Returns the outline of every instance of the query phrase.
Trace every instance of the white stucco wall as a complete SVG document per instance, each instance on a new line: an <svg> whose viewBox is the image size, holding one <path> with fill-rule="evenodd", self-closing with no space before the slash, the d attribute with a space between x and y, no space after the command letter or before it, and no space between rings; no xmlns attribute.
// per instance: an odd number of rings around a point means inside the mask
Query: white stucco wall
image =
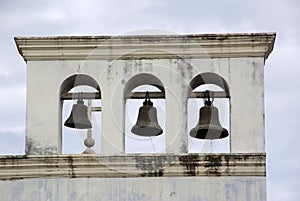
<svg viewBox="0 0 300 201"><path fill-rule="evenodd" d="M147 74L152 75L159 79L165 88L166 98L166 145L167 153L187 153L187 139L188 135L187 124L187 98L189 84L193 78L202 73L211 72L223 77L228 84L230 95L230 130L231 152L236 153L265 152L264 137L264 93L263 78L264 58L223 58L213 59L207 58L205 59L191 59L187 61L178 59L140 60L119 60L112 62L103 60L91 61L31 61L27 63L28 74L27 91L27 149L30 154L40 154L61 153L61 113L60 88L64 80L75 74L83 74L88 75L95 79L99 84L102 96L102 111L101 134L102 140L101 149L102 153L124 153L124 131L125 113L124 89L132 77L141 74Z"/></svg>
<svg viewBox="0 0 300 201"><path fill-rule="evenodd" d="M266 189L264 177L176 177L173 178L113 178L103 179L91 178L69 179L31 179L15 181L0 181L0 200L11 201L15 200L30 201L38 201L42 200L49 201L62 201L60 200L80 201L84 200L89 201L153 201L209 201L213 200L224 201L248 201L253 200L266 201Z"/></svg>

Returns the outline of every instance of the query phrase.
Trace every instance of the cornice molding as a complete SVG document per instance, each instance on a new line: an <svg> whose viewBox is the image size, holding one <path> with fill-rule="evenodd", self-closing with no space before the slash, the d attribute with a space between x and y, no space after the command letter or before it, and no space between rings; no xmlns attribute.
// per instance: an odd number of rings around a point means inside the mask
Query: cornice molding
<svg viewBox="0 0 300 201"><path fill-rule="evenodd" d="M26 61L39 61L62 60L104 60L127 59L159 59L182 58L186 59L209 58L228 58L251 57L262 57L266 59L273 49L276 33L236 33L234 34L207 34L185 35L142 35L120 36L68 36L46 37L15 37L15 41L19 52Z"/></svg>
<svg viewBox="0 0 300 201"><path fill-rule="evenodd" d="M196 176L259 176L266 177L266 158L265 153L259 153L247 154L242 153L238 154L150 154L110 155L91 155L87 154L75 155L46 155L14 156L0 156L0 180L10 180L32 178L114 178L147 177L173 177Z"/></svg>

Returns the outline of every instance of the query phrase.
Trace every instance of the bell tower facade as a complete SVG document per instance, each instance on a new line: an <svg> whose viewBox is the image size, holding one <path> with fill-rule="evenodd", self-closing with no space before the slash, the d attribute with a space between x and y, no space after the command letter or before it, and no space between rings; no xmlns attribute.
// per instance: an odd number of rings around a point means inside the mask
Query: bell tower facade
<svg viewBox="0 0 300 201"><path fill-rule="evenodd" d="M247 200L266 200L266 164L264 118L264 64L274 46L275 33L246 33L241 34L160 35L71 37L19 37L15 38L18 49L27 64L26 158L16 158L20 164L28 164L23 172L12 173L14 179L25 178L37 178L47 187L40 192L48 191L59 198L68 198L75 192L74 200L79 200L86 196L93 200L101 197L105 200ZM68 155L62 153L62 130L63 126L62 111L64 101L70 99L78 100L85 99L101 99L101 121L97 122L102 134L93 138L101 138L100 153ZM128 99L141 99L141 104L146 97L141 113L151 113L154 105L150 100L161 99L165 101L165 119L164 126L160 127L161 123L156 117L157 110L153 118L140 117L131 131L143 137L165 135L165 148L157 153L147 153L132 154L126 153L125 113L138 111L125 110ZM201 140L219 140L225 138L229 139L229 153L189 153L189 136ZM188 101L192 98L205 99L205 106L196 108L200 115L199 123L192 129L188 129ZM229 127L225 128L218 121L217 107L213 106L213 99L223 98L229 100ZM71 89L82 84L93 88L94 92L73 93ZM205 84L216 85L222 90L216 91L198 91L196 88ZM143 85L154 87L154 91L144 92L134 90ZM30 174L36 164L44 164L36 174ZM11 187L26 185L26 179L18 183L10 183ZM75 120L69 119L68 125L76 129ZM151 122L155 122L154 130L145 129ZM35 180L28 180L32 186L38 185ZM27 194L24 189L19 196Z"/></svg>

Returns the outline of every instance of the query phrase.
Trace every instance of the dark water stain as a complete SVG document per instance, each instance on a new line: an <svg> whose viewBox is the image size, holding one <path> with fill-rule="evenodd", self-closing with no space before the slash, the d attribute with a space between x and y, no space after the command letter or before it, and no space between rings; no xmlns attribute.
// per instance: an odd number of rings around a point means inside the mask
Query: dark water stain
<svg viewBox="0 0 300 201"><path fill-rule="evenodd" d="M179 157L180 164L186 167L186 172L187 176L196 176L197 174L197 168L199 165L199 156L197 155L184 155Z"/></svg>

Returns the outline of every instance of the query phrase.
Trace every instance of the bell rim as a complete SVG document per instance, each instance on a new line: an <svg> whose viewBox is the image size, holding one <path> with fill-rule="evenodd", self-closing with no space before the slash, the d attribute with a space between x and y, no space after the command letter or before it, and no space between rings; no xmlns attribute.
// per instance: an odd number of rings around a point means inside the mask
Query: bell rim
<svg viewBox="0 0 300 201"><path fill-rule="evenodd" d="M220 129L212 129L211 127L209 128L202 128L196 127L192 129L189 134L190 136L196 139L207 140L223 139L229 136L229 134L228 130L224 128ZM210 130L210 135L209 133Z"/></svg>
<svg viewBox="0 0 300 201"><path fill-rule="evenodd" d="M131 133L138 136L145 137L149 137L158 136L162 134L163 134L163 132L162 128L158 125L158 127L153 127L145 126L139 127L141 126L134 125L131 130ZM159 132L154 132L152 133L156 133L158 134L143 135L144 133L148 133L145 131L147 131L146 129L150 130L149 129L149 128L155 130Z"/></svg>
<svg viewBox="0 0 300 201"><path fill-rule="evenodd" d="M70 123L66 122L65 121L64 126L71 128L80 129L91 129L92 127L92 126L90 123L89 125L80 123Z"/></svg>

